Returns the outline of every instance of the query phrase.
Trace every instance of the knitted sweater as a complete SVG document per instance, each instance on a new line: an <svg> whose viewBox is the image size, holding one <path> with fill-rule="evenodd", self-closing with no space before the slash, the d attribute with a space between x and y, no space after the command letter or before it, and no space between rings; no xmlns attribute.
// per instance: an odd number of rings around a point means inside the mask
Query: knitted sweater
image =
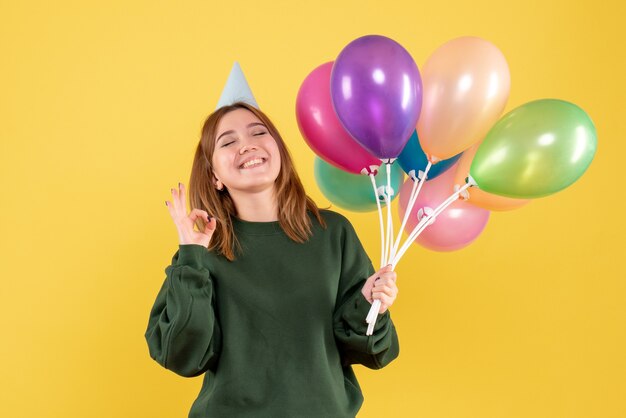
<svg viewBox="0 0 626 418"><path fill-rule="evenodd" d="M378 316L373 336L366 336L366 317L371 305L360 292L366 280L375 270L349 220L337 212L321 209L321 214L328 226L324 230L312 214L313 234L306 243L296 243L285 234L278 222L251 222L233 218L235 232L243 250L233 262L201 245L180 245L165 271L166 276L151 311L145 336L151 357L165 368L185 377L204 375L202 388L189 413L189 418L230 417L338 417L355 417L363 402L363 395L351 365L360 364L372 369L382 368L399 355L398 338L389 310Z"/></svg>

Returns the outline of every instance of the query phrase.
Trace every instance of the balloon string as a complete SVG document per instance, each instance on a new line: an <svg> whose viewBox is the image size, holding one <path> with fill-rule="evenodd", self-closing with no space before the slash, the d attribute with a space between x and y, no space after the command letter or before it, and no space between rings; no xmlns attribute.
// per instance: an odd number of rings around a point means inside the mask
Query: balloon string
<svg viewBox="0 0 626 418"><path fill-rule="evenodd" d="M386 247L385 265L388 264L388 261L393 258L393 253L391 252L394 245L393 238L393 223L391 209L391 182L390 177L391 167L391 163L386 163L387 182L387 186L384 193L386 206L387 206L387 240Z"/></svg>
<svg viewBox="0 0 626 418"><path fill-rule="evenodd" d="M366 321L369 325L366 335L371 335L381 303L378 299L374 301L366 317ZM389 222L389 218L390 214L389 210L390 204L389 199L386 192L384 193L385 197L385 203L387 206L387 212L388 216L387 221L387 232L386 236L385 257L381 267L382 268L388 264L386 260L388 260L389 255L388 253L390 245L389 246L391 237L389 233L390 229Z"/></svg>
<svg viewBox="0 0 626 418"><path fill-rule="evenodd" d="M398 253L395 260L396 264L406 252L410 246L425 229L428 225L430 220L434 218L444 210L458 198L452 195L433 211L433 213L429 215L424 217L413 230Z"/></svg>
<svg viewBox="0 0 626 418"><path fill-rule="evenodd" d="M391 164L393 163L386 162L387 186L383 194L387 208L387 239L385 247L385 252L384 263L382 263L381 268L387 265L389 260L395 256L395 249L398 245L394 245L393 222L391 211ZM374 301L366 318L369 325L366 335L372 335L381 303L378 299Z"/></svg>
<svg viewBox="0 0 626 418"><path fill-rule="evenodd" d="M367 336L373 335L374 325L375 327L375 322L376 316L373 321L368 324L368 327L366 333ZM375 303L371 306L378 305L378 310L380 306L380 302L378 299L374 302L378 302L377 304Z"/></svg>
<svg viewBox="0 0 626 418"><path fill-rule="evenodd" d="M432 165L433 164L429 161L425 170L421 176L418 175L417 180L414 180L412 191L409 200L408 210L405 213L403 221L390 254L389 259L393 259L400 243L400 239L410 213L418 196L422 186L427 178L427 175ZM369 325L368 328L367 335L372 335L373 330L380 307L380 301L376 300L370 310L366 319ZM394 269L396 264L392 263L392 272ZM388 179L388 185L390 182L389 177ZM393 229L390 230L392 233Z"/></svg>
<svg viewBox="0 0 626 418"><path fill-rule="evenodd" d="M396 265L411 245L429 224L430 220L437 216L458 199L459 195L468 188L474 185L471 183L467 183L453 194L441 204L429 215L424 217L413 230L405 242L393 261L392 264Z"/></svg>
<svg viewBox="0 0 626 418"><path fill-rule="evenodd" d="M383 230L384 227L382 211L379 198L378 197L378 191L375 179L375 175L372 173L368 173L371 180L374 192L375 199L377 206L379 217L380 230L381 240L381 259L380 261L381 265L380 269L384 266L385 260L384 258L385 254L384 250L385 246L385 236Z"/></svg>
<svg viewBox="0 0 626 418"><path fill-rule="evenodd" d="M385 252L386 242L384 230L384 225L382 211L378 194L378 190L375 179L375 175L372 173L369 174L371 181L377 206L379 217L380 230L381 240L381 250L380 269L386 265ZM366 335L372 335L373 327L370 318L374 312L374 318L380 308L380 301L376 300L372 305L366 319L366 321L370 324L366 333Z"/></svg>
<svg viewBox="0 0 626 418"><path fill-rule="evenodd" d="M410 246L426 228L429 224L431 220L437 216L458 199L459 195L465 191L469 187L475 186L475 182L471 181L456 191L434 210L430 215L424 216L413 230L397 254L393 254L389 263L385 262L381 263L381 268L390 263L393 271ZM380 307L381 303L379 299L375 299L368 313L366 320L368 324L366 335L372 335ZM411 212L414 203L421 187L426 178L426 174L430 168L430 161L423 177L419 181L418 191L413 195L416 186L414 185L410 199L410 205L405 213L405 222L407 218L407 213ZM381 223L381 238L382 236L382 211L379 205L379 219ZM389 210L390 202L388 193L384 193L386 203ZM388 186L390 182L389 179L389 165L388 168ZM400 234L404 227L404 220L403 225L400 230ZM374 187L376 182L372 179Z"/></svg>
<svg viewBox="0 0 626 418"><path fill-rule="evenodd" d="M414 180L414 182L408 205L405 212L402 224L398 233L393 251L394 257L397 252L401 237L407 222L417 198L423 185L426 181L427 177L429 171L433 164L429 161L422 175L417 174L417 180Z"/></svg>

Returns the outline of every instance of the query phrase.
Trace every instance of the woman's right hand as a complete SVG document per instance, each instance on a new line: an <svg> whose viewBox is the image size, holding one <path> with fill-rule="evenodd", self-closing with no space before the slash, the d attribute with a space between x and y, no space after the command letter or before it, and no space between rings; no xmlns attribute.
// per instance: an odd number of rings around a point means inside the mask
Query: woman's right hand
<svg viewBox="0 0 626 418"><path fill-rule="evenodd" d="M187 215L185 188L183 184L179 182L179 190L171 188L172 196L172 202L165 201L166 204L178 231L179 239L181 245L192 244L202 245L208 248L212 236L216 228L217 222L214 217L209 218L208 212L198 209L194 209ZM204 231L198 231L194 230L195 221L200 217L205 220L206 224Z"/></svg>

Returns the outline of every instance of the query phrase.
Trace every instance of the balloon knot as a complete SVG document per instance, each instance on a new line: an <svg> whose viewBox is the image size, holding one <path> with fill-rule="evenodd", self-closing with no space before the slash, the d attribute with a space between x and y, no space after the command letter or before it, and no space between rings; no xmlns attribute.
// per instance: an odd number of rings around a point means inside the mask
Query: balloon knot
<svg viewBox="0 0 626 418"><path fill-rule="evenodd" d="M395 193L394 189L390 186L381 186L377 188L378 199L381 201L385 201L385 197L387 196L391 199L391 195L392 197Z"/></svg>
<svg viewBox="0 0 626 418"><path fill-rule="evenodd" d="M427 176L425 172L421 170L419 170L417 176L415 170L411 170L408 172L408 176L414 181L424 180Z"/></svg>
<svg viewBox="0 0 626 418"><path fill-rule="evenodd" d="M378 173L379 166L377 165L370 165L370 166L362 168L362 169L360 173L364 175L372 175L376 176Z"/></svg>
<svg viewBox="0 0 626 418"><path fill-rule="evenodd" d="M430 207L425 206L419 209L417 213L418 221L421 222L423 218L430 216L434 213L434 210ZM436 218L437 217L432 217L428 222L426 226L431 225L435 222Z"/></svg>
<svg viewBox="0 0 626 418"><path fill-rule="evenodd" d="M470 195L467 189L465 189L459 193L459 199L464 201L469 200L470 196ZM454 186L454 191L458 193L461 187L460 185L456 184Z"/></svg>
<svg viewBox="0 0 626 418"><path fill-rule="evenodd" d="M470 187L478 187L478 185L476 181L475 181L471 175L467 175L469 176L465 178L466 183L470 184Z"/></svg>
<svg viewBox="0 0 626 418"><path fill-rule="evenodd" d="M437 163L442 160L441 159L433 155L427 154L426 155L427 158L433 165Z"/></svg>

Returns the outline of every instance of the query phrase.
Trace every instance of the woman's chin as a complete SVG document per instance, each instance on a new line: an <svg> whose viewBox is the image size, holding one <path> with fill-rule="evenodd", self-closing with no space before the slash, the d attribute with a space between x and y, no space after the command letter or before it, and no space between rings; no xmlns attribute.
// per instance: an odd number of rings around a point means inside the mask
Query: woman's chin
<svg viewBox="0 0 626 418"><path fill-rule="evenodd" d="M276 180L267 180L263 181L260 179L254 179L257 181L248 182L229 188L229 190L235 190L240 193L258 193L273 188Z"/></svg>

